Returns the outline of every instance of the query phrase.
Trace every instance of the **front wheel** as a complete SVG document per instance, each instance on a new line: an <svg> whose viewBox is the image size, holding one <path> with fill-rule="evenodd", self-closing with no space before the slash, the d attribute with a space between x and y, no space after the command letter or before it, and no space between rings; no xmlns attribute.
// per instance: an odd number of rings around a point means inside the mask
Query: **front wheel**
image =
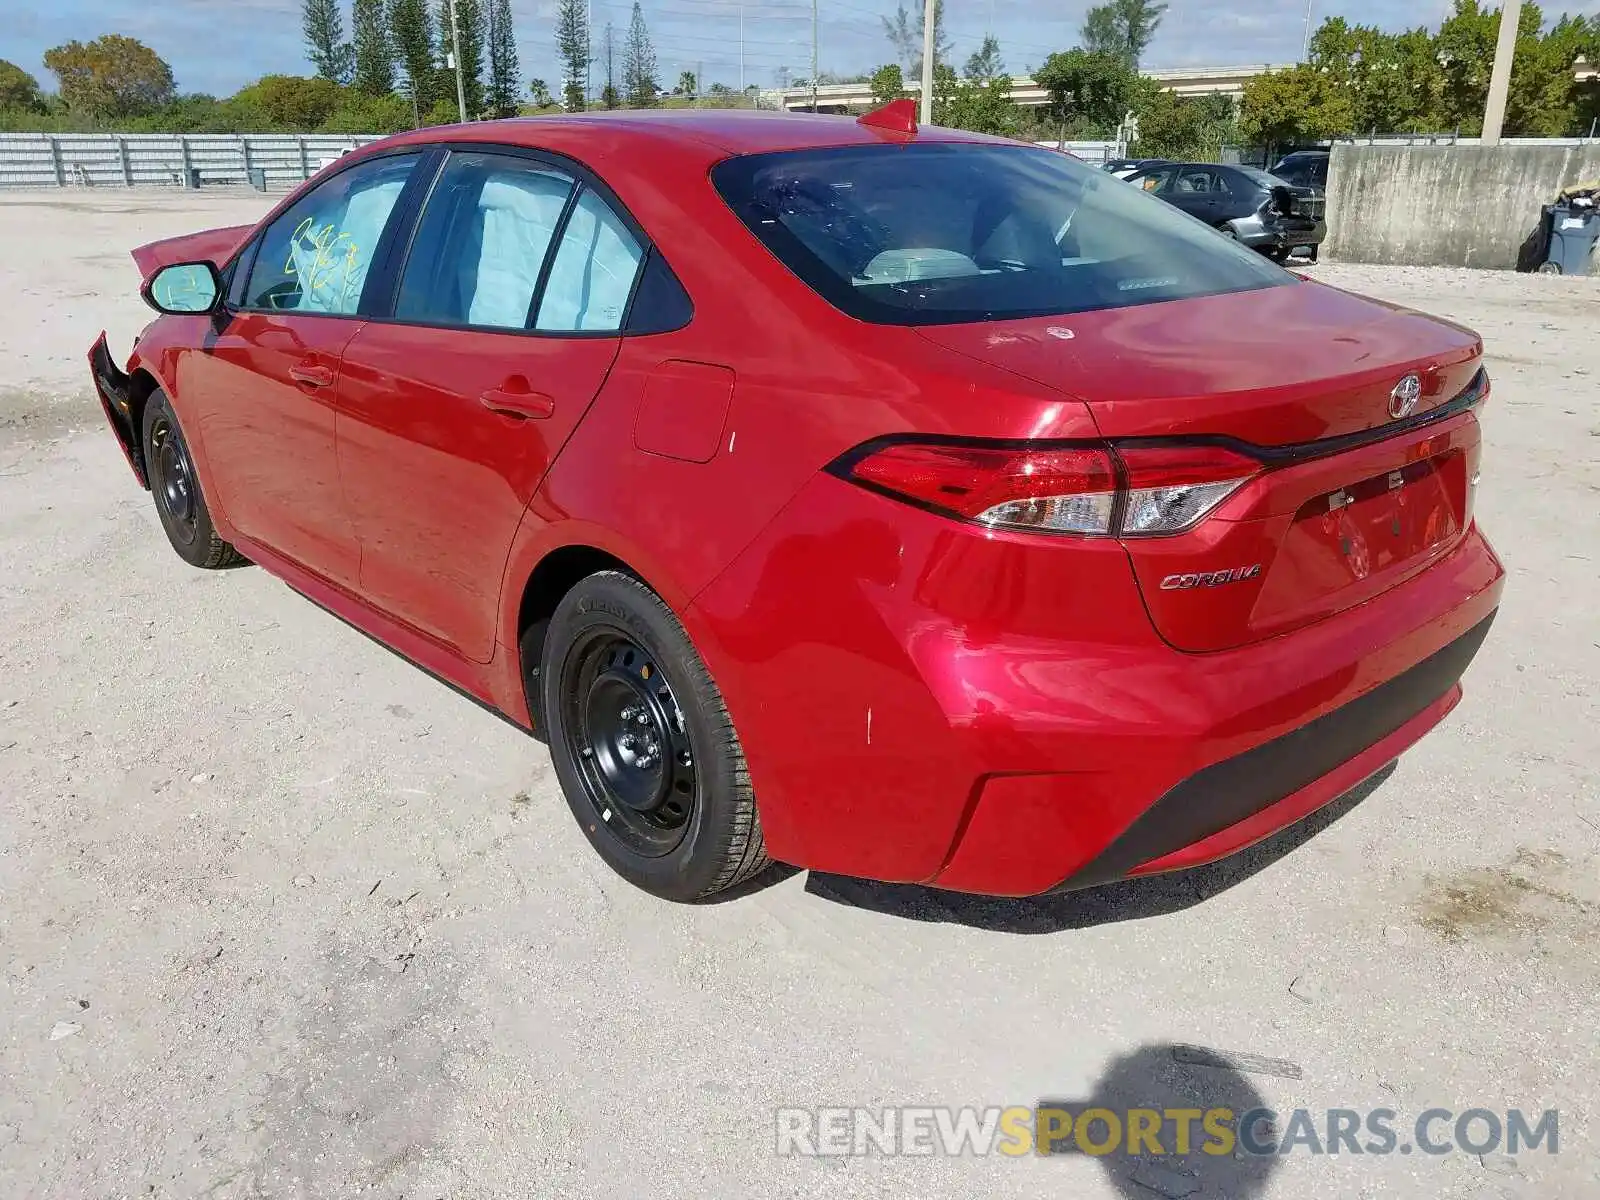
<svg viewBox="0 0 1600 1200"><path fill-rule="evenodd" d="M247 560L216 532L185 437L166 394L158 390L149 395L144 410L142 431L147 478L161 524L174 550L190 565L203 569L218 569L244 564Z"/></svg>
<svg viewBox="0 0 1600 1200"><path fill-rule="evenodd" d="M554 766L571 809L594 849L621 876L650 893L674 901L699 900L750 878L769 865L743 751L720 693L684 629L668 606L637 578L609 570L582 579L559 603L545 636L539 682Z"/></svg>

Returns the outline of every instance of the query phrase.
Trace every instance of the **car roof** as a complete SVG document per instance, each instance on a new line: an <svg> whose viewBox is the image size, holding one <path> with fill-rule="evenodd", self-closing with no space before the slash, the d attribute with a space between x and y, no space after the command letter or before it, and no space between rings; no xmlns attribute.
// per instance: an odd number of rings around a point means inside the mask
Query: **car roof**
<svg viewBox="0 0 1600 1200"><path fill-rule="evenodd" d="M860 124L855 117L753 110L620 110L509 119L422 128L384 140L388 144L491 140L512 145L543 146L553 139L569 143L576 135L604 133L610 146L621 148L631 142L658 147L672 143L704 150L711 147L733 155L849 145L915 142L987 142L1007 144L1008 139L920 124L912 136Z"/></svg>

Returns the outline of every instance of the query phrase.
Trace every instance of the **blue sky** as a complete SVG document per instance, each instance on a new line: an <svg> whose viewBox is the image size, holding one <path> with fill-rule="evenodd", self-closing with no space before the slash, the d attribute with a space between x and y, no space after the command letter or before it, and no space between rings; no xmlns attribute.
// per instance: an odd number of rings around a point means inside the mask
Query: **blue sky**
<svg viewBox="0 0 1600 1200"><path fill-rule="evenodd" d="M49 88L54 82L41 63L46 48L115 31L146 41L173 66L180 90L225 95L266 72L309 73L300 34L299 0L43 0L16 0L23 7L0 18L0 56L30 70ZM782 66L798 77L810 72L811 8L809 0L766 0L742 5L736 0L644 0L644 11L656 44L662 80L670 83L681 70L701 68L704 80L739 85L740 10L744 11L744 81L770 87ZM1301 50L1306 0L1171 0L1169 12L1145 60L1148 66L1223 65L1293 62ZM946 27L954 40L958 62L975 49L988 28L998 35L1007 69L1020 75L1052 51L1072 46L1089 0L1071 0L1046 8L1020 0L946 0ZM820 0L820 66L841 73L865 70L892 58L879 17L893 12L895 0ZM554 0L512 0L524 80L539 75L557 89L560 72L553 47ZM1313 0L1313 25L1330 13L1391 28L1438 22L1449 0L1355 0L1337 7ZM632 0L592 0L596 45L606 21L614 22L619 39L628 21ZM1571 0L1568 11L1600 12L1600 0Z"/></svg>

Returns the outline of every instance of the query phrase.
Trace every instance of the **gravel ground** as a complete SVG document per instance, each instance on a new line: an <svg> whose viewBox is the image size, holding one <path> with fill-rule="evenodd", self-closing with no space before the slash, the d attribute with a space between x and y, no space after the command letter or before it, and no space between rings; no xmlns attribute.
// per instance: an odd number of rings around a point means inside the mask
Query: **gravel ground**
<svg viewBox="0 0 1600 1200"><path fill-rule="evenodd" d="M1486 336L1494 378L1479 512L1512 572L1500 620L1467 679L1467 701L1362 800L1218 870L1030 903L987 901L797 873L724 904L674 908L627 888L592 856L563 806L544 750L253 569L201 574L174 557L94 407L82 355L102 326L120 356L145 320L128 247L154 238L255 217L260 198L77 194L0 197L0 685L0 1197L1059 1197L1576 1198L1596 1195L1600 1072L1600 785L1600 621L1594 595L1600 549L1600 281L1430 269L1317 265L1317 278L1469 322ZM1396 1109L1403 1125L1426 1107L1560 1110L1560 1154L1219 1157L1160 1165L1088 1158L778 1157L773 1114L778 1106L1031 1104L1041 1097ZM1175 1043L1288 1060L1243 1072L1176 1064Z"/></svg>

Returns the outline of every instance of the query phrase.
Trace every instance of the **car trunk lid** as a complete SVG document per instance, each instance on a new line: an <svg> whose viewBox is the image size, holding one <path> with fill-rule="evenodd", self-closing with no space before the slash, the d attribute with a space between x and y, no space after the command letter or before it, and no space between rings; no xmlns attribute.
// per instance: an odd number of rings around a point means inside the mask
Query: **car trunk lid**
<svg viewBox="0 0 1600 1200"><path fill-rule="evenodd" d="M1480 440L1472 407L1479 398L1481 343L1470 331L1315 284L1299 283L1222 296L984 325L923 327L923 337L1060 389L1084 402L1106 439L1131 446L1158 439L1221 443L1257 459L1262 466L1209 517L1183 534L1123 539L1153 623L1171 645L1189 651L1218 650L1273 636L1363 602L1419 573L1460 540L1469 524ZM1414 375L1418 395L1400 384Z"/></svg>

